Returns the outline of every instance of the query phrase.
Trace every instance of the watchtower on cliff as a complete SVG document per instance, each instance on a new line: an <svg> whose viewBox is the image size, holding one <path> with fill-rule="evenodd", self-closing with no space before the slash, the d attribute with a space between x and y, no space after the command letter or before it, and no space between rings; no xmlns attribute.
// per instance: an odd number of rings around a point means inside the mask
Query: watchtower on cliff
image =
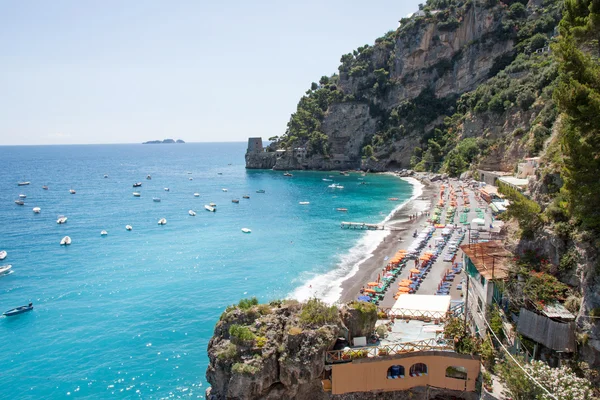
<svg viewBox="0 0 600 400"><path fill-rule="evenodd" d="M262 139L263 138L260 137L256 138L249 138L248 141L247 153L259 153L263 152L263 146Z"/></svg>

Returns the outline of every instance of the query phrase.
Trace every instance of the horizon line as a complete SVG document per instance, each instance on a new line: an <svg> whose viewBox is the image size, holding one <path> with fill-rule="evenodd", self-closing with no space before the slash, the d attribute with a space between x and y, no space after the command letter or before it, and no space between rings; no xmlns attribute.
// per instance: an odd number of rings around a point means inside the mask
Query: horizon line
<svg viewBox="0 0 600 400"><path fill-rule="evenodd" d="M0 147L37 146L82 146L105 145L143 145L143 142L132 142L128 143L65 143L43 144L0 144ZM172 143L151 143L154 144L163 144L167 145L171 144L180 145L189 144L212 143L246 143L246 141L202 141L198 142Z"/></svg>

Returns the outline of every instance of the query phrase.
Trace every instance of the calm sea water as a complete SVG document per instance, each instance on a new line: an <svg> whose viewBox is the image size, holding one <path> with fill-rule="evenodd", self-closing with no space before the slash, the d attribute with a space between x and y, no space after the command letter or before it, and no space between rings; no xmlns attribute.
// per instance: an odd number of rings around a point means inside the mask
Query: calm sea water
<svg viewBox="0 0 600 400"><path fill-rule="evenodd" d="M0 399L81 398L204 398L207 343L222 309L243 297L257 296L262 301L290 296L302 297L317 295L336 300L337 282L350 272L358 260L380 239L377 234L339 229L340 220L380 222L400 203L387 201L388 197L410 198L413 187L397 178L381 175L364 177L365 185L360 185L360 174L343 175L315 172L294 172L293 179L273 171L246 171L244 167L245 143L225 144L55 146L1 147L0 197L0 250L8 250L8 258L1 263L13 265L14 273L0 277L0 312L33 301L35 311L15 317L0 319ZM324 177L343 185L344 189L328 189ZM58 242L67 234L74 240L70 247L61 247ZM203 206L213 201L219 205L216 213L206 212ZM68 216L68 224L58 226L55 221L60 214ZM26 194L25 207L14 204L20 194ZM156 223L162 216L169 221L164 227ZM31 185L18 188L17 182L27 180ZM339 207L349 208L347 214L334 211ZM32 207L41 207L41 214L33 214ZM252 234L241 233L243 227L251 228ZM143 187L134 189L131 184L140 181ZM132 196L134 190L142 193L140 199ZM188 215L190 208L198 213L194 218ZM108 236L100 237L100 230L108 230ZM240 204L232 204L231 198L240 198ZM132 231L125 231L126 224L134 226ZM309 200L310 205L297 204Z"/></svg>

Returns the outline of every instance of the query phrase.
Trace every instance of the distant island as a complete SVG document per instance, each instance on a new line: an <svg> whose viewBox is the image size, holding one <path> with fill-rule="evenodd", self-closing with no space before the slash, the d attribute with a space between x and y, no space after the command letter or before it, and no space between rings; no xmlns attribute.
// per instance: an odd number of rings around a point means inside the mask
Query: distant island
<svg viewBox="0 0 600 400"><path fill-rule="evenodd" d="M173 144L171 143L183 144L186 142L180 139L176 140L172 139L165 139L163 140L156 140L144 142L141 144Z"/></svg>

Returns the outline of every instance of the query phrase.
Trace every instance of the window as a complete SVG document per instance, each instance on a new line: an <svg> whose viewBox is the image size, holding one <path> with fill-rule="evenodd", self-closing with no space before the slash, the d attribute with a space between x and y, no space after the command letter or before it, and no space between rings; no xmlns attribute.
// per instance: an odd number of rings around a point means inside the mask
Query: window
<svg viewBox="0 0 600 400"><path fill-rule="evenodd" d="M427 375L427 367L425 364L421 363L417 363L410 367L410 376L414 377L417 376Z"/></svg>
<svg viewBox="0 0 600 400"><path fill-rule="evenodd" d="M403 366L399 365L393 365L388 369L387 374L387 378L389 379L393 379L404 378L405 376L405 369Z"/></svg>
<svg viewBox="0 0 600 400"><path fill-rule="evenodd" d="M455 366L451 366L446 369L445 376L449 378L464 380L467 380L467 370L465 367Z"/></svg>

